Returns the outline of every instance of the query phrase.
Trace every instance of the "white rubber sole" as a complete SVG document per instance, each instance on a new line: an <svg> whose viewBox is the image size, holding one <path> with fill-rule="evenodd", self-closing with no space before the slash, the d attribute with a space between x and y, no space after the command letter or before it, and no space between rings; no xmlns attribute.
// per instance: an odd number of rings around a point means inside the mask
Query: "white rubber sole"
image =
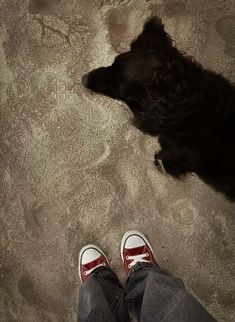
<svg viewBox="0 0 235 322"><path fill-rule="evenodd" d="M148 246L152 252L155 258L154 252L150 243L145 235L144 235L140 232L136 230L129 230L131 231L127 231L123 236L120 247L120 251L122 260L124 262L123 254L123 250L125 242L129 236L130 237L132 235L136 235L141 237L145 242Z"/></svg>
<svg viewBox="0 0 235 322"><path fill-rule="evenodd" d="M96 249L99 252L104 256L108 264L109 264L109 260L108 259L102 250L97 246L93 244L89 244L85 245L80 251L79 253L78 266L78 270L80 279L82 282L81 273L80 266L81 262L81 258L83 254L87 249L92 248Z"/></svg>

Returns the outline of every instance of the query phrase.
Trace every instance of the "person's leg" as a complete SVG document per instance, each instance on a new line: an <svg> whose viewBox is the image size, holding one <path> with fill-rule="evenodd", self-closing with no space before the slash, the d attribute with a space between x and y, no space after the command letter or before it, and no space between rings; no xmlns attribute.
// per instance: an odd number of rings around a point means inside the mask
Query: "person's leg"
<svg viewBox="0 0 235 322"><path fill-rule="evenodd" d="M125 268L128 275L127 286L127 295L126 299L129 310L139 321L144 322L211 322L216 321L192 295L185 290L184 284L181 280L170 275L161 269L156 263L150 243L144 235L136 231L130 231L124 235L121 248L121 253Z"/></svg>
<svg viewBox="0 0 235 322"><path fill-rule="evenodd" d="M79 291L79 296L77 320L79 322L129 322L129 317L125 302L123 288L119 280L109 267L109 264L107 259L103 252L95 245L86 245L81 251L79 257L79 273L82 284Z"/></svg>

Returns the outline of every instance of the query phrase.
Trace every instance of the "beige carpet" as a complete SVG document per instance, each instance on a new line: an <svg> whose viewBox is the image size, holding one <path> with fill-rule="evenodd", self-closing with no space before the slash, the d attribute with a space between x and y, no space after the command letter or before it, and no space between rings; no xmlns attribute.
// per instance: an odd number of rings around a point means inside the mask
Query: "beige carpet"
<svg viewBox="0 0 235 322"><path fill-rule="evenodd" d="M81 85L81 75L93 68L111 63L116 54L128 49L129 42L141 29L146 18L152 14L158 14L162 17L167 29L181 49L194 56L203 64L235 81L235 2L231 0L149 0L0 0L0 7L0 161L0 322L45 322L72 321L75 317L77 288L79 284L77 269L77 258L80 247L89 242L97 243L106 251L116 272L123 278L123 271L119 256L119 242L126 229L135 228L146 233L154 246L159 264L184 280L187 286L218 320L224 322L235 321L234 309L235 291L233 269L234 239L234 218L235 206L192 175L183 181L177 181L159 172L153 165L153 155L157 146L156 140L144 135L130 125L131 114L125 105L110 99L88 93Z"/></svg>

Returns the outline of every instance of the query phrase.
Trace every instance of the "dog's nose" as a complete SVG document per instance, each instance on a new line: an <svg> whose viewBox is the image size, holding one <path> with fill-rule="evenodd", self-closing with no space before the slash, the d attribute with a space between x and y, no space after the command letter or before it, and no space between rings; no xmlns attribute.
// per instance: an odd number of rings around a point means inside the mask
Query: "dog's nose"
<svg viewBox="0 0 235 322"><path fill-rule="evenodd" d="M83 86L87 87L88 83L88 74L85 74L84 76L83 74L82 81Z"/></svg>

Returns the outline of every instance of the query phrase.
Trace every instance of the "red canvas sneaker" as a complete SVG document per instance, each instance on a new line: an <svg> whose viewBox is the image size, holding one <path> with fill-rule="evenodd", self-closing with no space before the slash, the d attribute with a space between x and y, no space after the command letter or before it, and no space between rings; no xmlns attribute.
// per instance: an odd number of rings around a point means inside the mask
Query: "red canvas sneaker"
<svg viewBox="0 0 235 322"><path fill-rule="evenodd" d="M133 230L126 232L123 237L121 244L121 255L127 275L131 271L135 264L140 263L149 263L156 264L156 260L155 260L152 248L149 242L145 236L141 233L137 231Z"/></svg>
<svg viewBox="0 0 235 322"><path fill-rule="evenodd" d="M82 282L83 283L86 281L94 270L99 267L109 267L109 263L107 258L100 248L95 245L90 244L85 246L81 249L81 250L79 254L79 264L78 262L79 275Z"/></svg>

